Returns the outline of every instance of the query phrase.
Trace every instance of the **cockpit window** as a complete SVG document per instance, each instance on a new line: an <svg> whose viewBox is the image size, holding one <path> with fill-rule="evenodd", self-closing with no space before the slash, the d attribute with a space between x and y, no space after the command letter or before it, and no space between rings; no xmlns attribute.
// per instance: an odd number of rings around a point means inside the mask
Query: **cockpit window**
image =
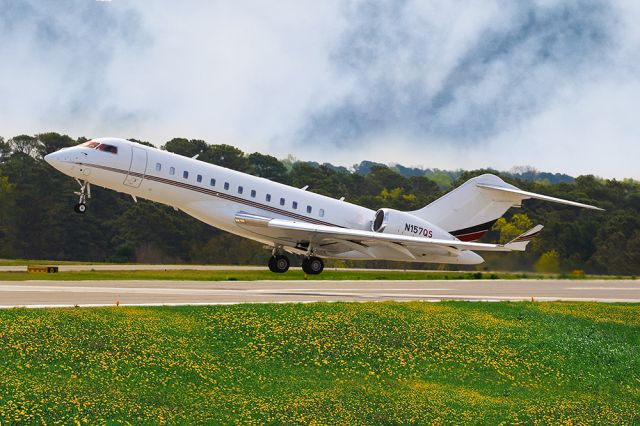
<svg viewBox="0 0 640 426"><path fill-rule="evenodd" d="M100 143L96 141L89 141L80 145L80 146L94 149L111 153L117 154L118 150L116 146L111 145L103 143Z"/></svg>
<svg viewBox="0 0 640 426"><path fill-rule="evenodd" d="M105 151L111 153L117 154L117 147L115 146L102 143L98 145L96 149L101 151Z"/></svg>

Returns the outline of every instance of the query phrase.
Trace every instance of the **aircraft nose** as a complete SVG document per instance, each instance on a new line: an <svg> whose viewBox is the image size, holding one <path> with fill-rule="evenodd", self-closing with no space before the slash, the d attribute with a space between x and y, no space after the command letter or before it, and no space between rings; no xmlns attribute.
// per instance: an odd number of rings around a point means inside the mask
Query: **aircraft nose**
<svg viewBox="0 0 640 426"><path fill-rule="evenodd" d="M57 151L44 156L44 160L53 167L60 171L64 172L65 166L65 158L63 158L64 154L60 151Z"/></svg>
<svg viewBox="0 0 640 426"><path fill-rule="evenodd" d="M55 167L59 165L61 161L59 152L54 152L44 156L44 160L51 165Z"/></svg>

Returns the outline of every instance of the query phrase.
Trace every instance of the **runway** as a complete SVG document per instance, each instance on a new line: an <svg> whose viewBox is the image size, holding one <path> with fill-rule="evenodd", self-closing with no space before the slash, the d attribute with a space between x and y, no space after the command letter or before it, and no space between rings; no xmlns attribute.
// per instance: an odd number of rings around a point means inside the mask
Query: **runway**
<svg viewBox="0 0 640 426"><path fill-rule="evenodd" d="M640 302L640 281L624 280L447 280L412 281L226 281L213 282L191 281L111 281L17 281L0 283L0 308L21 307L110 306L117 305L145 306L164 305L195 305L253 303L304 303L322 301L332 302L343 301L429 301L452 300L487 301L559 301Z"/></svg>

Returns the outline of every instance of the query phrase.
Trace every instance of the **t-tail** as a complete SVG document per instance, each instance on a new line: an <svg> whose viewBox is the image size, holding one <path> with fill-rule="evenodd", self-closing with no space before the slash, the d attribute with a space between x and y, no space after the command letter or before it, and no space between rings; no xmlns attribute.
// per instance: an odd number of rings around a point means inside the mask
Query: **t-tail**
<svg viewBox="0 0 640 426"><path fill-rule="evenodd" d="M598 210L604 210L594 206L525 191L505 182L497 176L490 174L484 174L473 178L421 209L409 213L414 215L437 225L463 241L473 241L481 238L510 207L520 207L523 200L531 198L584 208Z"/></svg>

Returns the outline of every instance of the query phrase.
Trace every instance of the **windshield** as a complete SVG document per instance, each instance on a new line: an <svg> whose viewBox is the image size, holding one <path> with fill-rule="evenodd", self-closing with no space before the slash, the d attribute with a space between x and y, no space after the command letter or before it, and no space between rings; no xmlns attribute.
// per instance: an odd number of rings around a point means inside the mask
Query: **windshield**
<svg viewBox="0 0 640 426"><path fill-rule="evenodd" d="M99 142L93 141L89 141L79 145L83 147L94 148L99 145Z"/></svg>
<svg viewBox="0 0 640 426"><path fill-rule="evenodd" d="M116 146L98 142L96 141L89 141L80 145L80 146L94 149L111 153L116 154L117 154L118 150Z"/></svg>

